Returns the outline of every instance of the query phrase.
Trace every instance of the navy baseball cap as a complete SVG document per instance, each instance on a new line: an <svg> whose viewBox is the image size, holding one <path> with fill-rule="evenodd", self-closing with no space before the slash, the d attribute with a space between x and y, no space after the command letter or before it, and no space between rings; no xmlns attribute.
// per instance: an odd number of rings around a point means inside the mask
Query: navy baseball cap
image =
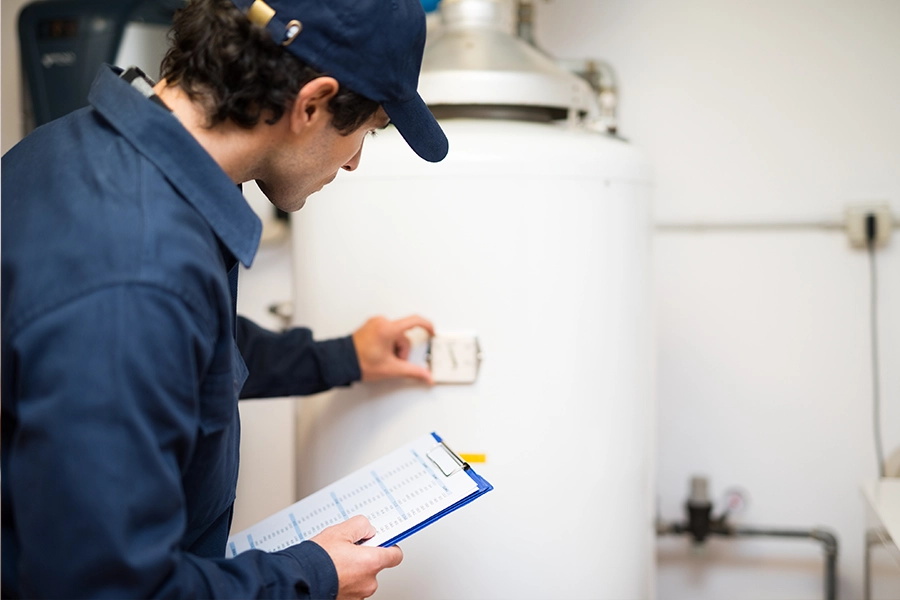
<svg viewBox="0 0 900 600"><path fill-rule="evenodd" d="M435 162L442 160L448 152L448 141L443 131L417 91L426 32L425 15L420 0L231 0L252 22L268 30L275 41L313 68L333 77L353 91L381 104L395 126L412 149L425 160Z"/></svg>

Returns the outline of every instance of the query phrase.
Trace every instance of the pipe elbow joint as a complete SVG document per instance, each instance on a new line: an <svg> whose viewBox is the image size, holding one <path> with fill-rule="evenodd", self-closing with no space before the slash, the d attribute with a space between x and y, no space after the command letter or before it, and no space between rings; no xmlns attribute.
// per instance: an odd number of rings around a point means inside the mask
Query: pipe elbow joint
<svg viewBox="0 0 900 600"><path fill-rule="evenodd" d="M836 536L828 530L824 528L816 528L810 531L810 536L822 543L827 553L833 555L837 555L838 547L838 541Z"/></svg>

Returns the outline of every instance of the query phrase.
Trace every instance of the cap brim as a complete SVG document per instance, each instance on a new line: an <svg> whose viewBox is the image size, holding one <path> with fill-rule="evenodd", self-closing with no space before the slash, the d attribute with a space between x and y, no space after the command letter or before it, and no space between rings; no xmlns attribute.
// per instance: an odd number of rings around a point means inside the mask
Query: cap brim
<svg viewBox="0 0 900 600"><path fill-rule="evenodd" d="M416 94L412 99L401 103L386 103L382 105L391 120L410 147L422 158L430 162L439 162L447 156L449 146L447 138L437 121L420 96Z"/></svg>

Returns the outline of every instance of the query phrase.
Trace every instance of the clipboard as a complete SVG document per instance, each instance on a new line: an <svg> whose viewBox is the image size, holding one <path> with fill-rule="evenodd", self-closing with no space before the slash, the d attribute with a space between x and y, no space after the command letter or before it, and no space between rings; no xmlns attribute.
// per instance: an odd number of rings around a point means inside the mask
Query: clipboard
<svg viewBox="0 0 900 600"><path fill-rule="evenodd" d="M461 471L468 475L477 485L476 491L469 495L459 500L450 506L436 513L421 523L399 534L387 541L379 545L383 547L391 546L430 525L440 519L488 492L493 490L493 486L486 480L475 472L468 463L462 460L459 455L452 451L436 432L431 433L437 444L430 452L426 454L427 458L440 469L445 476L449 476L457 471ZM455 464L453 470L448 474L441 465L442 457L436 452L444 451Z"/></svg>
<svg viewBox="0 0 900 600"><path fill-rule="evenodd" d="M359 543L363 545L392 546L494 489L492 485L479 475L447 445L437 433L433 432L419 438L342 478L243 531L230 535L226 548L226 557L230 558L244 551L256 549L272 552L281 550L311 538L327 527L344 521L358 514L365 515L376 529L376 535Z"/></svg>

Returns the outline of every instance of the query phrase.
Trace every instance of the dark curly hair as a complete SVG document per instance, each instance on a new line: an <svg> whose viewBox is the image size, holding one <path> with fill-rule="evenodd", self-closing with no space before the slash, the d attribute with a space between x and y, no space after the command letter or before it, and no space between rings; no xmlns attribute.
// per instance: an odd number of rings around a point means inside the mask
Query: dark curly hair
<svg viewBox="0 0 900 600"><path fill-rule="evenodd" d="M171 84L180 86L192 101L198 102L205 108L208 128L229 120L245 128L254 127L266 112L272 113L266 122L272 125L279 120L305 84L324 75L305 64L274 41L266 30L253 24L228 0L190 0L186 6L175 13L172 29L169 34L171 45L161 64L161 76ZM377 111L379 104L346 88L341 84L338 92L329 102L333 126L344 135L351 133L367 121Z"/></svg>

